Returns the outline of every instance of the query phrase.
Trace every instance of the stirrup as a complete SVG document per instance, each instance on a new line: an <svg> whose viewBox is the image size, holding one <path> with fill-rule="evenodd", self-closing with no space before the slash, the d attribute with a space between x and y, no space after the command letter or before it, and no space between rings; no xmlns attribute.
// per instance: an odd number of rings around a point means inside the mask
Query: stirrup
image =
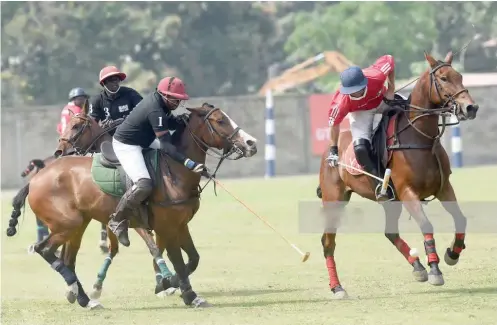
<svg viewBox="0 0 497 325"><path fill-rule="evenodd" d="M389 183L390 181L391 170L387 168L384 175L382 183L377 185L374 192L378 203L378 199L382 197L381 203L382 202L387 202L395 200L395 194L392 187L391 187ZM392 194L391 199L388 194L388 188ZM386 198L386 200L384 199L383 198Z"/></svg>
<svg viewBox="0 0 497 325"><path fill-rule="evenodd" d="M395 196L395 194L392 187L391 187L388 183L387 188L391 190L392 196L391 198L388 194L388 190L383 193L382 192L382 184L378 184L375 189L375 195L377 202L381 203L393 201L396 199ZM377 199L382 199L380 200Z"/></svg>
<svg viewBox="0 0 497 325"><path fill-rule="evenodd" d="M121 221L116 224L116 221L112 219L111 220L110 224L108 224L109 229L117 236L118 236L124 231L128 228L129 225L129 221L126 219L121 220ZM121 225L124 223L128 223L124 226Z"/></svg>

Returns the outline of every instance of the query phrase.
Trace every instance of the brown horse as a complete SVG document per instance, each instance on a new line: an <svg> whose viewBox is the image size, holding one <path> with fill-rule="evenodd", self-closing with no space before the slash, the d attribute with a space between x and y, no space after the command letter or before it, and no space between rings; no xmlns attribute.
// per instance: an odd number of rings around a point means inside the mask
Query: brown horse
<svg viewBox="0 0 497 325"><path fill-rule="evenodd" d="M102 142L113 140L109 133L109 132L115 130L122 121L124 119L119 119L104 128L80 128L75 132L71 128L75 125L68 125L65 132L59 141L62 140L71 147L65 148L65 155L75 154L84 156L89 153L96 153L100 152L100 146ZM43 168L54 161L57 157L53 155L42 160L40 159L35 159L31 160L25 170L21 173L21 177L31 179ZM107 228L106 224L102 224L102 228L101 231L102 235L99 247L103 253L108 253L109 249L106 242L105 237L113 236L108 233L113 233ZM38 228L43 227L46 232L49 230L37 219ZM86 113L88 105L86 101L83 109ZM72 119L75 115L70 109L69 112ZM15 197L22 195L22 188ZM14 210L19 210L14 203L13 204ZM65 139L65 134L68 134ZM13 202L17 202L15 199Z"/></svg>
<svg viewBox="0 0 497 325"><path fill-rule="evenodd" d="M383 202L386 218L385 235L412 266L414 278L421 282L428 281L433 285L444 285L443 275L439 268L439 257L436 251L432 225L422 209L422 201L431 196L440 200L447 212L451 214L456 225L455 239L445 254L445 260L448 265L455 265L458 261L460 254L465 247L464 242L466 226L466 219L459 208L453 188L449 180L451 172L448 155L440 143L440 138L445 128L445 117L453 113L460 121L475 118L478 108L462 82L462 76L451 66L453 55L449 51L443 63L424 53L430 68L421 75L410 96L410 101L402 101L403 108L393 114L384 114L380 130L374 136L375 150L380 158L384 167L391 169L391 189L401 203ZM326 152L322 157L320 171L320 185L322 193L322 201L328 211L333 210L333 217L338 216L350 198L353 192L365 198L375 201L375 195L368 182L367 176L355 173L342 165L336 168L330 167L325 160ZM430 270L429 275L417 256L410 256L410 248L399 235L398 224L403 204L422 230ZM322 235L322 245L330 280L329 285L335 298L345 298L347 294L339 282L334 258L336 233L336 225ZM351 132L340 132L339 145L339 155L342 161L346 158L354 158L347 150L351 143ZM443 118L443 130L439 131L439 116Z"/></svg>
<svg viewBox="0 0 497 325"><path fill-rule="evenodd" d="M77 299L80 306L89 308L102 307L99 303L89 299L75 273L75 261L82 237L87 226L93 218L105 224L117 206L118 198L107 194L93 181L91 172L92 160L97 158L72 156L63 156L39 172L29 185L28 202L36 216L46 223L51 231L49 237L35 246L35 250L63 277L69 287L66 297L72 303ZM153 241L149 232L144 229L139 233L145 241L154 259L154 267L163 274L170 275L166 282L171 281L170 274L161 255L165 248L174 267L182 297L186 305L203 306L208 305L205 300L197 296L190 285L188 277L198 266L199 258L188 229L187 225L199 208L199 190L200 175L191 172L158 150L159 162L155 179L154 191L147 205L151 213L148 223L155 233L157 246ZM198 162L205 163L206 153L209 148L215 148L229 152L235 151L246 157L250 157L257 153L256 140L238 127L223 111L205 103L202 107L187 109L191 112L183 130L177 130L173 136L173 143L188 156ZM56 258L53 253L64 242L63 261ZM7 233L10 237L15 234L15 222L11 219ZM104 148L103 157L111 161L115 160L113 153ZM142 222L132 220L130 228L142 228ZM190 258L186 266L181 253L181 246ZM87 116L81 114L80 119L89 125L93 123ZM64 154L64 141L56 153ZM74 129L77 133L82 126L75 126Z"/></svg>

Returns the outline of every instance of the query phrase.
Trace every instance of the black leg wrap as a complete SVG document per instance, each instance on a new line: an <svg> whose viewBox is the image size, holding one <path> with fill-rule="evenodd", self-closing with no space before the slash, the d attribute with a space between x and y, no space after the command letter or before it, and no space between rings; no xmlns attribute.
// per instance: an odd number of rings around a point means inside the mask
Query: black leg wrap
<svg viewBox="0 0 497 325"><path fill-rule="evenodd" d="M385 233L386 238L393 244L394 244L395 240L400 237L398 233Z"/></svg>
<svg viewBox="0 0 497 325"><path fill-rule="evenodd" d="M78 280L75 274L66 266L65 266L61 260L56 258L54 254L49 254L52 256L46 256L45 254L45 259L50 263L51 267L59 273L63 277L65 281L68 286L73 284L74 283ZM49 260L53 260L52 262Z"/></svg>
<svg viewBox="0 0 497 325"><path fill-rule="evenodd" d="M90 300L86 293L85 292L80 282L78 280L77 282L78 290L78 294L77 298L78 304L82 307L86 307L88 304Z"/></svg>

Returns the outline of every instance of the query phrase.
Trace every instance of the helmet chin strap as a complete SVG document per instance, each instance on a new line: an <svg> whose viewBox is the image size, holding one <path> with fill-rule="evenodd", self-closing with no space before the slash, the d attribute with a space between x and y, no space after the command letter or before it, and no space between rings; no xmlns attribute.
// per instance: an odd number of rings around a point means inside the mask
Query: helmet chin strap
<svg viewBox="0 0 497 325"><path fill-rule="evenodd" d="M170 99L165 95L164 95L160 92L158 92L159 94L163 99L164 100L168 103L172 105L172 103ZM184 105L184 100L179 100L178 106L176 106L176 108L174 110L178 108L182 108L186 105Z"/></svg>
<svg viewBox="0 0 497 325"><path fill-rule="evenodd" d="M119 84L118 89L114 92L110 91L105 85L105 83L103 86L106 91L110 94L115 94L120 90L120 86Z"/></svg>

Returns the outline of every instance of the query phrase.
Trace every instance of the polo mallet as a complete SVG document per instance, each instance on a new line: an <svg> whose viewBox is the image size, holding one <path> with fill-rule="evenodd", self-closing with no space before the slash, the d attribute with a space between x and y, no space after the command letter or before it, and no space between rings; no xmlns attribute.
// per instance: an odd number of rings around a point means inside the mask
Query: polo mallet
<svg viewBox="0 0 497 325"><path fill-rule="evenodd" d="M241 204L248 210L262 221L268 226L284 240L296 251L302 256L302 262L306 262L310 256L310 252L305 252L307 253L302 252L297 246L289 241L285 236L280 233L267 221L266 220L251 209L238 198L224 187L217 179L212 177L211 179L218 185L222 188L231 196Z"/></svg>
<svg viewBox="0 0 497 325"><path fill-rule="evenodd" d="M383 195L385 195L387 191L389 184L391 173L391 169L387 168L384 175L383 179L367 172L350 165L340 162L338 162L338 165L340 165L344 167L349 168L362 173L377 180L382 182L380 193Z"/></svg>

